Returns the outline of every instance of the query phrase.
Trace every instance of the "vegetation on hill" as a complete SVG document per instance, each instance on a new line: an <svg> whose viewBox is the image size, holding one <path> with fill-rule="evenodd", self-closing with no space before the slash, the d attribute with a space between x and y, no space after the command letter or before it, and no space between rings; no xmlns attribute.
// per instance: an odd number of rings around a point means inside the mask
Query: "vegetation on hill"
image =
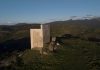
<svg viewBox="0 0 100 70"><path fill-rule="evenodd" d="M30 37L29 32L30 28L39 28L39 24L26 24L8 25L0 25L0 70L100 70L100 33L100 22L99 18L95 18L95 19L76 20L58 21L48 23L50 26L51 36L57 36L55 37L59 38L59 42L61 46L62 47L55 52L51 52L47 54L49 55L42 55L37 51L28 49L30 48Z"/></svg>

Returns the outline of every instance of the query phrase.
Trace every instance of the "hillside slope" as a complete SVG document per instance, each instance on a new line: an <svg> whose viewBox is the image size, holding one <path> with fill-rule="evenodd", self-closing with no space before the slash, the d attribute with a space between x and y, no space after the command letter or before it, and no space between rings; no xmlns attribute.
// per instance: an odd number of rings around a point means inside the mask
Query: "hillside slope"
<svg viewBox="0 0 100 70"><path fill-rule="evenodd" d="M38 52L33 50L30 50L30 33L29 33L30 28L39 28L39 25L41 24L25 24L7 25L0 25L0 70L26 70L24 69L31 70L68 70L100 70L100 33L100 20L98 19L91 19L89 20L73 20L61 21L57 21L48 23L46 23L50 25L51 36L61 37L60 42L60 49L55 52L56 53L52 52L47 55L42 55ZM66 36L70 35L70 37L65 38L67 37ZM64 35L65 37L63 37Z"/></svg>
<svg viewBox="0 0 100 70"><path fill-rule="evenodd" d="M86 38L91 37L100 38L100 20L98 19L87 19L85 20L73 20L61 21L57 21L48 23L46 23L50 25L51 36L61 36L65 34L70 34L74 36L77 36L82 38ZM28 44L30 48L30 29L33 28L37 28L41 27L39 25L41 24L33 24L19 23L20 24L12 25L0 25L0 48L11 47L13 47L13 45L16 45L16 47L26 46L24 44L25 42L28 48ZM22 43L21 44L17 46L16 44L18 43ZM23 40L26 40L24 43Z"/></svg>

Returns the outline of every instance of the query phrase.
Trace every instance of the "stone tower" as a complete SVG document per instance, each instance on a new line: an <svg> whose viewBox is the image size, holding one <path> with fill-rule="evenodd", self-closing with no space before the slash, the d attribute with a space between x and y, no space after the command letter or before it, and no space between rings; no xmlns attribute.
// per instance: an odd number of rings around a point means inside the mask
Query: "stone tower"
<svg viewBox="0 0 100 70"><path fill-rule="evenodd" d="M50 41L50 29L49 25L45 24L41 24L40 27L41 28L30 29L30 33L31 45L31 49L36 48L43 48L43 47L45 43L49 43Z"/></svg>

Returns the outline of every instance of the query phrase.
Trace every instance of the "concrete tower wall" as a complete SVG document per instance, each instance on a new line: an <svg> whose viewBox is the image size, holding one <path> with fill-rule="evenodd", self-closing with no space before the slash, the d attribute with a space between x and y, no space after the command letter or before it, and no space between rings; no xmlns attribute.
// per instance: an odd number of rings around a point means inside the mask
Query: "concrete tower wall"
<svg viewBox="0 0 100 70"><path fill-rule="evenodd" d="M43 27L41 27L43 31L43 40L44 44L50 42L50 29L49 25L45 25L47 24L43 25L41 26Z"/></svg>
<svg viewBox="0 0 100 70"><path fill-rule="evenodd" d="M45 45L43 44L50 42L50 29L48 25L41 25L41 28L39 29L30 29L30 33L31 43L31 49L34 48L41 48Z"/></svg>

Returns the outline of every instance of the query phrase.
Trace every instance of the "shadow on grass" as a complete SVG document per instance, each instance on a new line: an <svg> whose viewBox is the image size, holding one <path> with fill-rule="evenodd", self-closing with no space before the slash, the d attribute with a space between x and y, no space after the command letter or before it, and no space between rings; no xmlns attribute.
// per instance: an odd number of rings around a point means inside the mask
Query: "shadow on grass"
<svg viewBox="0 0 100 70"><path fill-rule="evenodd" d="M15 51L22 51L26 49L29 49L30 47L30 40L27 36L26 38L23 38L15 40L14 39L8 40L2 43L0 43L0 55L7 53L9 53Z"/></svg>

